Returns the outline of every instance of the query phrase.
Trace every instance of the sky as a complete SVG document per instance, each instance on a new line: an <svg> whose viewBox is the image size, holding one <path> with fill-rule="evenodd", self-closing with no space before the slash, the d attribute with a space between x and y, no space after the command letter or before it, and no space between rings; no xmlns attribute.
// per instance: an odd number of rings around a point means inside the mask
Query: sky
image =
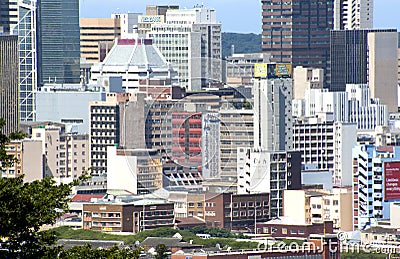
<svg viewBox="0 0 400 259"><path fill-rule="evenodd" d="M215 9L217 13L217 20L222 23L222 30L226 32L257 33L261 32L261 0L201 0L197 1L189 0L103 0L80 0L80 16L85 18L96 17L110 17L111 13L120 12L134 12L145 13L145 9L146 5L166 5L170 4L178 5L182 8L186 7L191 8L196 4L204 4L204 6ZM400 0L374 0L374 28L396 28L400 31Z"/></svg>

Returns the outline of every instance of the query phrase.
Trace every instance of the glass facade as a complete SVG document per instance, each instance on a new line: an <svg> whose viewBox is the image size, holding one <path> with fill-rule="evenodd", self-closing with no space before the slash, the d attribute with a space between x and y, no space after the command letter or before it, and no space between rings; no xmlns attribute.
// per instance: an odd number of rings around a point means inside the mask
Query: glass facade
<svg viewBox="0 0 400 259"><path fill-rule="evenodd" d="M79 0L73 0L63 1L61 0L38 0L38 72L39 86L49 82L64 83L79 83L80 79L80 39L79 16Z"/></svg>

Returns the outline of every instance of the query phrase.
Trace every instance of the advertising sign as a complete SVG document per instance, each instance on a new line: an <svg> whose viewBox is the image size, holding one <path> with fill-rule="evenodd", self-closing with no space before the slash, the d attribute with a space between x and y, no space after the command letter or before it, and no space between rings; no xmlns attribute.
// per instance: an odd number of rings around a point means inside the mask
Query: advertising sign
<svg viewBox="0 0 400 259"><path fill-rule="evenodd" d="M161 16L139 16L139 19L140 23L162 23L163 21L163 17Z"/></svg>
<svg viewBox="0 0 400 259"><path fill-rule="evenodd" d="M255 63L254 70L254 77L256 78L267 77L267 64L263 63L257 63L256 65Z"/></svg>
<svg viewBox="0 0 400 259"><path fill-rule="evenodd" d="M384 181L385 194L385 201L395 200L399 200L400 198L400 162L387 162L384 164L385 178L384 176L385 182Z"/></svg>

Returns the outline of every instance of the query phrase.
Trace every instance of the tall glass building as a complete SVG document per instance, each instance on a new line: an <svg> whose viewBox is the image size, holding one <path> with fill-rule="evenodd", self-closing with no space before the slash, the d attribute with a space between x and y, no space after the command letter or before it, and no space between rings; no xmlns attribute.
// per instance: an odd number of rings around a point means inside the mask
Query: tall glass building
<svg viewBox="0 0 400 259"><path fill-rule="evenodd" d="M37 18L38 26L38 80L39 86L49 82L54 83L79 83L80 79L80 38L79 15L79 0L38 0L38 14Z"/></svg>

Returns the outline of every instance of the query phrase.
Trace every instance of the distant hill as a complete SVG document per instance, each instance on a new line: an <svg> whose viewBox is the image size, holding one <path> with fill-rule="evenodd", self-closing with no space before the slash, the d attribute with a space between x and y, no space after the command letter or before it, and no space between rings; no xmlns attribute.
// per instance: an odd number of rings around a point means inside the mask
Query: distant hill
<svg viewBox="0 0 400 259"><path fill-rule="evenodd" d="M254 34L252 33L248 34L236 33L222 32L222 57L231 56L231 46L234 45L235 47L235 53L254 53L261 52L261 34Z"/></svg>

